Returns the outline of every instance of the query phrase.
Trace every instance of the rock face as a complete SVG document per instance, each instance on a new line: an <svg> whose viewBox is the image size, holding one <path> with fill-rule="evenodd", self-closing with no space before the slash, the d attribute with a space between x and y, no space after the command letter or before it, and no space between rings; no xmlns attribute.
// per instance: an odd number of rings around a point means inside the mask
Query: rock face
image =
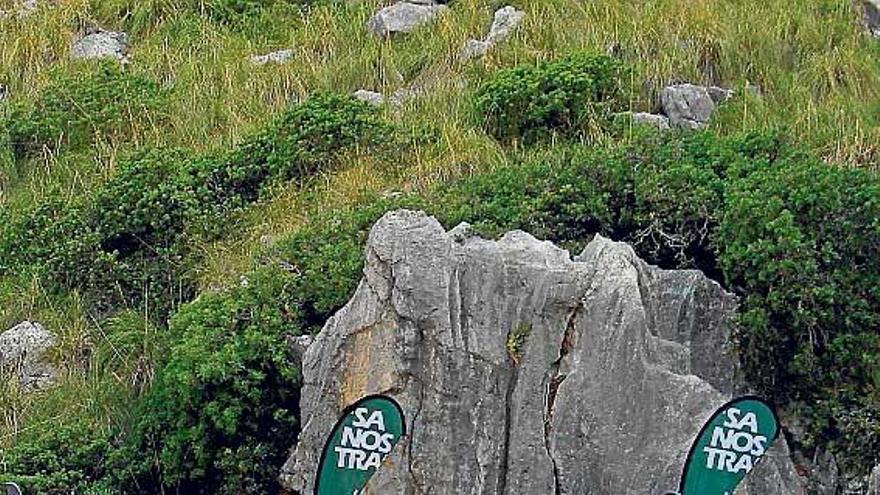
<svg viewBox="0 0 880 495"><path fill-rule="evenodd" d="M73 44L71 50L71 58L79 59L114 58L118 60L125 60L128 52L129 46L127 33L117 32L100 31L95 33L89 34L80 39Z"/></svg>
<svg viewBox="0 0 880 495"><path fill-rule="evenodd" d="M704 421L734 393L734 359L727 346L736 300L697 271L662 271L639 260L629 246L598 237L574 261L566 251L521 232L510 232L497 242L471 237L465 224L447 233L436 220L419 212L399 211L387 214L372 228L366 249L364 276L352 300L330 320L304 355L303 430L297 448L284 467L280 480L290 489L310 494L322 445L343 407L370 393L392 395L405 409L408 433L367 487L365 494L538 494L651 495L675 488L687 452ZM752 495L801 494L784 441L779 441L742 491Z"/></svg>
<svg viewBox="0 0 880 495"><path fill-rule="evenodd" d="M57 372L47 360L45 354L48 349L55 345L56 337L38 323L25 321L0 334L0 368L12 370L18 378L23 389L38 389L50 384L56 379Z"/></svg>
<svg viewBox="0 0 880 495"><path fill-rule="evenodd" d="M877 465L873 470L870 476L867 495L880 495L880 465Z"/></svg>
<svg viewBox="0 0 880 495"><path fill-rule="evenodd" d="M467 42L462 52L462 58L465 60L484 56L489 50L497 44L506 40L521 23L525 16L524 12L518 10L511 6L507 6L496 11L493 22L487 35L483 40L472 39Z"/></svg>
<svg viewBox="0 0 880 495"><path fill-rule="evenodd" d="M254 55L250 57L250 62L256 65L264 65L270 63L281 64L286 62L293 58L294 54L293 50L289 49L286 49L260 55Z"/></svg>
<svg viewBox="0 0 880 495"><path fill-rule="evenodd" d="M408 2L399 2L399 3L383 8L368 21L367 28L372 32L380 36L386 37L396 33L407 33L422 25L433 21L439 13L447 9L445 5L432 3Z"/></svg>
<svg viewBox="0 0 880 495"><path fill-rule="evenodd" d="M707 88L690 84L681 84L664 88L661 92L661 105L670 122L673 127L695 130L705 127L716 107L716 103Z"/></svg>

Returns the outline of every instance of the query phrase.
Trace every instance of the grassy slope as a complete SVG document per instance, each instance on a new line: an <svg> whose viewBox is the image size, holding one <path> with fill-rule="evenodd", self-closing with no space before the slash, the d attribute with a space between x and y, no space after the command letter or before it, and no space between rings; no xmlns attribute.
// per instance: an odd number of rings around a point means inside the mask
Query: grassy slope
<svg viewBox="0 0 880 495"><path fill-rule="evenodd" d="M726 106L713 124L719 133L787 125L808 145L830 161L873 167L877 160L878 129L875 120L880 79L877 44L862 34L849 0L596 0L534 0L512 3L529 12L525 24L509 42L482 62L461 65L455 56L467 38L482 36L499 1L460 0L433 26L392 42L379 41L361 27L379 2L321 3L308 9L277 7L231 28L207 20L195 1L64 0L27 18L0 20L0 83L8 85L14 99L32 99L48 81L50 70L65 70L70 41L83 26L92 24L129 31L134 45L129 70L154 77L172 91L171 123L160 127L143 122L133 140L121 143L109 135L87 152L45 155L0 172L0 206L15 211L25 210L47 195L76 195L113 174L117 154L144 145L179 145L207 151L229 146L288 103L317 90L351 91L362 87L389 92L414 83L432 88L430 95L389 113L403 123L436 125L443 139L419 152L417 159L394 170L376 171L368 149L352 156L342 167L305 186L309 195L292 185L240 217L230 238L204 247L207 262L200 270L205 289L232 284L251 264L255 249L265 240L289 234L316 212L354 202L362 192L416 189L478 170L505 165L505 152L474 126L465 97L476 82L493 69L544 59L582 49L603 51L616 43L621 57L633 67L634 109L650 110L658 89L670 82L689 81L741 88L751 82L762 88L763 98L742 97ZM114 385L98 381L92 359L81 359L105 334L101 324L82 310L75 295L48 298L36 280L0 280L0 328L28 318L39 320L63 336L55 357L69 371L62 387L41 398L24 399L9 385L0 386L0 446L13 440L18 431L59 422L63 410L78 406L94 412L96 423L133 384L121 376ZM247 60L248 55L286 47L296 50L292 64L254 68ZM144 373L150 375L147 356Z"/></svg>

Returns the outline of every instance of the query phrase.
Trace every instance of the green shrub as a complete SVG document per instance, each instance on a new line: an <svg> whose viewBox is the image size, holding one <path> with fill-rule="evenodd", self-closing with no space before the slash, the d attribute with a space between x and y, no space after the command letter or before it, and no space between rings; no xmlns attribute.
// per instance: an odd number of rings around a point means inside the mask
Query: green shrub
<svg viewBox="0 0 880 495"><path fill-rule="evenodd" d="M74 491L78 493L106 475L106 454L109 449L109 438L106 433L94 428L88 421L77 420L69 423L53 424L51 428L41 428L18 437L14 446L8 449L0 450L0 471L3 475L4 481L14 481L22 487L25 493L33 493L43 495L67 495Z"/></svg>
<svg viewBox="0 0 880 495"><path fill-rule="evenodd" d="M480 86L475 97L476 111L486 131L498 139L506 142L517 140L532 142L554 135L575 136L582 132L589 120L604 116L619 103L622 65L605 55L576 54L562 59L533 66L525 66L499 71Z"/></svg>
<svg viewBox="0 0 880 495"><path fill-rule="evenodd" d="M256 494L277 492L277 470L286 457L287 450L296 441L300 378L298 364L286 338L300 334L299 314L278 302L285 300L287 285L284 276L273 274L225 294L206 295L181 310L171 321L170 331L175 337L167 360L139 411L138 420L122 447L113 454L113 479L120 493L162 493L170 490L192 494Z"/></svg>
<svg viewBox="0 0 880 495"><path fill-rule="evenodd" d="M15 220L0 233L0 273L37 269L49 288L83 290L90 304L103 313L120 308L146 308L159 323L181 303L194 297L195 286L188 274L197 257L189 248L192 237L217 237L227 232L229 215L262 197L268 185L291 180L303 180L331 166L340 155L361 146L384 151L401 144L394 127L384 122L373 108L350 97L324 94L316 96L283 112L262 130L225 155L195 157L183 150L144 150L122 160L118 173L89 196L70 204L52 200Z"/></svg>
<svg viewBox="0 0 880 495"><path fill-rule="evenodd" d="M52 73L50 82L40 93L34 102L15 105L10 109L6 125L15 155L19 157L38 152L45 147L55 149L62 147L77 148L90 145L97 139L126 139L136 134L142 126L152 126L166 119L166 95L156 82L150 79L128 73L116 63L106 62L97 65L86 65L69 72L58 70Z"/></svg>

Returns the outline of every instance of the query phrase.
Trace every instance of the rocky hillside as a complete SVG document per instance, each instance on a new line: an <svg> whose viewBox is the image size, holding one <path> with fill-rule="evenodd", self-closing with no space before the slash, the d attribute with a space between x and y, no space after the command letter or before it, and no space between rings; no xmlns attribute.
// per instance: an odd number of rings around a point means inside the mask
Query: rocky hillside
<svg viewBox="0 0 880 495"><path fill-rule="evenodd" d="M757 393L778 407L784 435L745 489L750 493L875 494L880 486L880 186L877 175L880 89L880 4L872 0L618 0L442 1L346 0L0 0L0 481L15 481L29 494L241 494L310 493L321 442L341 410L367 393L389 393L405 407L409 433L370 487L371 493L657 493L673 488L688 446L709 414L734 394Z"/></svg>

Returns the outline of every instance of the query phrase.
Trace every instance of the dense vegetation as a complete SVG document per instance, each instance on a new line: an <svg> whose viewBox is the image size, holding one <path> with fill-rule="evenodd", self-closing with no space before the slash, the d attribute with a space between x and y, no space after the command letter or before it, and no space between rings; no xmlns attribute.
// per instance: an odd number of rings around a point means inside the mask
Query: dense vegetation
<svg viewBox="0 0 880 495"><path fill-rule="evenodd" d="M600 3L584 8L564 0L523 5L530 17L520 34L484 61L466 66L451 61L465 38L481 32L495 2L460 1L436 27L390 43L371 38L361 28L374 4L221 1L168 3L115 0L40 10L28 19L0 19L0 47L20 64L0 58L0 83L10 84L13 96L0 112L0 330L25 318L42 321L62 337L54 358L65 373L57 387L27 395L5 376L0 384L0 473L21 482L29 493L270 493L277 490L275 474L298 433L299 370L288 339L316 331L352 294L360 277L363 243L370 227L384 212L401 207L425 209L449 227L466 220L488 237L517 227L577 251L597 233L633 244L641 256L664 267L699 268L742 298L737 346L748 383L807 424L797 449L831 449L846 470L859 474L880 461L880 186L875 165L877 48L860 34L849 1L769 2L730 14L728 2ZM721 109L706 132L657 134L610 118L618 110L649 108L660 85L678 78L762 86L763 97L742 91ZM127 29L140 38L129 64L61 62L62 39L35 40L34 31L63 30L83 19L95 19ZM430 87L433 93L395 110L373 108L341 94L362 86L392 90L400 79ZM252 67L241 61L250 50L304 45L289 67ZM612 40L616 57L603 55Z"/></svg>

